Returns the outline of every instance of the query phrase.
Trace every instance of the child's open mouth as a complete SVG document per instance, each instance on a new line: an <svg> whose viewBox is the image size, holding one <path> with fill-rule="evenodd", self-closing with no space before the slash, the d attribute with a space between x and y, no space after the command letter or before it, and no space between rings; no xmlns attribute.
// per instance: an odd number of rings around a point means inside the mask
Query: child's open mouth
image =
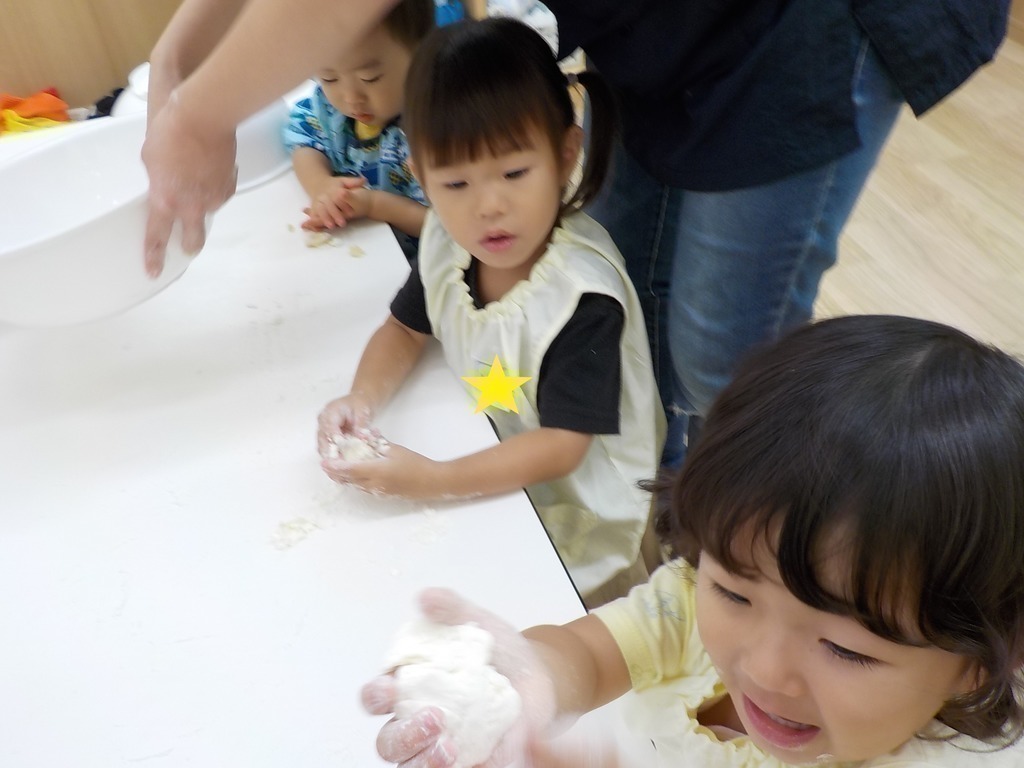
<svg viewBox="0 0 1024 768"><path fill-rule="evenodd" d="M796 749L806 744L816 737L820 731L819 727L787 719L763 710L755 704L747 697L743 695L743 706L751 725L763 738L771 743L784 749Z"/></svg>

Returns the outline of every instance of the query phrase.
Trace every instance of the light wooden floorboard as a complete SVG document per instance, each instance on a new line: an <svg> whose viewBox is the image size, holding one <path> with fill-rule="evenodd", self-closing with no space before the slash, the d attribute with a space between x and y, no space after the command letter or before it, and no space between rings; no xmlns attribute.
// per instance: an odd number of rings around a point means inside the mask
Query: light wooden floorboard
<svg viewBox="0 0 1024 768"><path fill-rule="evenodd" d="M857 313L890 313L924 317L946 322L1024 358L1024 45L1010 41L1003 46L994 62L919 121L906 108L842 236L838 265L825 275L816 307L818 317Z"/></svg>

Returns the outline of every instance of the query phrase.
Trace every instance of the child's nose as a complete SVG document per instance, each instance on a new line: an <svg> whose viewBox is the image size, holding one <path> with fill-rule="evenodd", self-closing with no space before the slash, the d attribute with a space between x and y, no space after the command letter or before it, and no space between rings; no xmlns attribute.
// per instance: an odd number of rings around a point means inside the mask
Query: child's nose
<svg viewBox="0 0 1024 768"><path fill-rule="evenodd" d="M354 83L350 83L346 85L343 96L345 101L350 107L355 106L361 106L365 99L364 98L365 95L359 85Z"/></svg>
<svg viewBox="0 0 1024 768"><path fill-rule="evenodd" d="M492 218L505 212L505 199L503 193L497 185L484 185L479 194L477 206L479 215L484 218Z"/></svg>
<svg viewBox="0 0 1024 768"><path fill-rule="evenodd" d="M745 651L741 667L744 674L752 683L764 693L792 697L804 694L801 669L808 657L807 648L797 648L794 640L781 633L763 632L749 638L750 642Z"/></svg>

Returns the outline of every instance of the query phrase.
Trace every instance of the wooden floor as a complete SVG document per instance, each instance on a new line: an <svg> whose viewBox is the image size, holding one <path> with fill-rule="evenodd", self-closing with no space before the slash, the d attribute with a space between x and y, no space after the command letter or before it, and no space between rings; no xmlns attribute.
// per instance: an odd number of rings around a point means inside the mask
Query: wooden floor
<svg viewBox="0 0 1024 768"><path fill-rule="evenodd" d="M819 317L857 313L893 313L930 318L951 324L1024 358L1024 44L1007 41L994 62L919 121L908 110L904 111L845 231L841 244L838 265L825 275L816 309Z"/></svg>

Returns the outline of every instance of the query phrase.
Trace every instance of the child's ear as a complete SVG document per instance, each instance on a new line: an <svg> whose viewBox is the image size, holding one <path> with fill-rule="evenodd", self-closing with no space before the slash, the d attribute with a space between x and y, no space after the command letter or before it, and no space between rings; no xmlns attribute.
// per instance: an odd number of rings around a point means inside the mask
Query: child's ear
<svg viewBox="0 0 1024 768"><path fill-rule="evenodd" d="M561 159L561 181L563 187L567 185L576 167L582 147L584 136L583 129L579 126L574 124L566 130L563 140Z"/></svg>
<svg viewBox="0 0 1024 768"><path fill-rule="evenodd" d="M977 660L965 660L965 664L963 672L958 681L954 695L958 696L962 696L973 692L987 682L989 676L988 671L983 668Z"/></svg>

